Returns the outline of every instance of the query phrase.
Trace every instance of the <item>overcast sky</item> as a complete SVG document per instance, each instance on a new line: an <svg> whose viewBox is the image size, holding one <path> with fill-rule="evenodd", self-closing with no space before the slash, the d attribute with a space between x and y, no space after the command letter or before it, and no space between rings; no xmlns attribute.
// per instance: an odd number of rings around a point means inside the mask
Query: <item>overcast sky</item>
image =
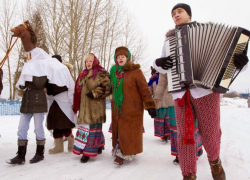
<svg viewBox="0 0 250 180"><path fill-rule="evenodd" d="M250 0L188 0L184 1L170 0L124 0L129 10L134 16L138 24L138 28L140 29L146 40L148 49L147 52L149 54L148 59L152 61L157 58L160 57L163 44L165 37L167 31L174 28L174 24L171 15L171 11L174 5L178 3L185 3L190 5L192 12L192 20L200 22L217 22L242 27L246 29L250 30ZM235 90L245 92L249 89L250 91L250 64L248 69L240 74L232 85L230 90ZM248 57L250 54L248 52ZM149 66L150 69L150 63Z"/></svg>

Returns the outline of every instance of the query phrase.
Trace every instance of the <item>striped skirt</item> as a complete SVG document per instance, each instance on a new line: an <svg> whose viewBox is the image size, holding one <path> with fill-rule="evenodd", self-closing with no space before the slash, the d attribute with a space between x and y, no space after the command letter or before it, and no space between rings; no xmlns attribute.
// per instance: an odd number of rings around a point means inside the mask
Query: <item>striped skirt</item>
<svg viewBox="0 0 250 180"><path fill-rule="evenodd" d="M104 147L105 143L105 139L102 130L102 123L98 123L100 124L89 125L89 129L85 128L79 128L82 126L79 126L79 127L76 134L74 147L72 152L77 155L83 154L81 155L92 157L97 156L98 149Z"/></svg>
<svg viewBox="0 0 250 180"><path fill-rule="evenodd" d="M161 109L156 109L156 113L157 115L154 119L154 135L161 138L162 139L163 139L170 136L170 121L169 112L168 108L159 108Z"/></svg>

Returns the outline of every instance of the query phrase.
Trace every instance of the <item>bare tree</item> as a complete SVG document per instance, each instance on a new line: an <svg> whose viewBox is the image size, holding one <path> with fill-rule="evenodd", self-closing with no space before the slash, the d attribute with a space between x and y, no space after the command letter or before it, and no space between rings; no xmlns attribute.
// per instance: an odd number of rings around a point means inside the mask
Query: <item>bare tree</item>
<svg viewBox="0 0 250 180"><path fill-rule="evenodd" d="M14 21L15 23L15 10L17 6L15 1L13 0L3 0L1 3L0 18L0 32L1 36L0 45L0 49L5 53L6 53L9 47L10 42L10 38L11 38L8 32L13 26ZM3 76L8 80L9 92L10 96L9 97L10 100L13 100L13 93L12 82L13 84L12 77L12 66L10 60L10 55L7 59L7 61L5 64L6 67L7 65L8 76ZM14 8L9 8L9 7L13 7Z"/></svg>
<svg viewBox="0 0 250 180"><path fill-rule="evenodd" d="M23 21L28 19L34 23L32 23L37 34L40 43L39 47L51 54L58 54L62 56L64 61L68 62L74 66L73 75L75 79L83 69L86 55L91 52L96 54L101 64L105 69L109 70L114 63L114 50L119 46L127 46L131 51L133 55L133 61L137 63L144 64L144 60L147 55L145 53L146 44L144 39L137 27L133 17L129 15L121 0L41 0L34 2L30 0L26 0L25 4L25 8L22 9L23 15ZM25 61L25 59L22 47L20 45L14 50L18 60L14 75L15 82L11 82L11 67L9 67L9 84L13 84L10 90L12 92L18 76ZM5 15L0 17L2 24L13 21L13 17ZM1 27L1 33L8 38L6 34L12 25L7 24ZM2 51L6 49L6 43L10 39L6 39L0 43ZM14 91L11 98L17 98ZM5 21L3 21L4 17L12 17ZM4 8L10 14L11 10ZM5 4L10 1L4 0Z"/></svg>

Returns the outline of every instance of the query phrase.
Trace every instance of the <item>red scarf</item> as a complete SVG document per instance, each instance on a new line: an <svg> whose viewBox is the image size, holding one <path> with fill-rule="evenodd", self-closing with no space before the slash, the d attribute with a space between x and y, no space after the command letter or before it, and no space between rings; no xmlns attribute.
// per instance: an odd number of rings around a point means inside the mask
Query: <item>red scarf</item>
<svg viewBox="0 0 250 180"><path fill-rule="evenodd" d="M178 99L178 104L180 107L184 106L184 102L185 104L185 133L183 141L184 144L195 144L194 135L194 120L193 116L191 103L190 98L190 91L189 88L181 99Z"/></svg>
<svg viewBox="0 0 250 180"><path fill-rule="evenodd" d="M85 69L83 71L78 77L75 84L74 98L73 107L73 111L76 113L80 108L81 93L82 87L82 80L83 82L85 77L89 72L91 70ZM99 61L94 54L94 59L92 67L93 71L93 81L96 77L98 72L101 71L106 71L103 67L99 65ZM86 63L85 66L86 68Z"/></svg>

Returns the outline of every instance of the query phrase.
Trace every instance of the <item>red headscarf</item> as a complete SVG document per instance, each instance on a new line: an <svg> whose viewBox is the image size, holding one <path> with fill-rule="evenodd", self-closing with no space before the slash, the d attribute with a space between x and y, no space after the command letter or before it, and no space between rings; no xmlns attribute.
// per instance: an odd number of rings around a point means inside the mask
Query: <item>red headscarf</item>
<svg viewBox="0 0 250 180"><path fill-rule="evenodd" d="M73 111L76 113L80 108L81 91L82 87L82 81L83 81L85 76L89 73L90 69L89 71L86 67L86 62L85 64L85 69L83 71L78 77L76 81L75 88L74 96ZM91 53L89 54L94 56L94 60L92 65L93 75L93 81L96 78L98 71L106 71L103 67L99 65L99 61L93 53Z"/></svg>

